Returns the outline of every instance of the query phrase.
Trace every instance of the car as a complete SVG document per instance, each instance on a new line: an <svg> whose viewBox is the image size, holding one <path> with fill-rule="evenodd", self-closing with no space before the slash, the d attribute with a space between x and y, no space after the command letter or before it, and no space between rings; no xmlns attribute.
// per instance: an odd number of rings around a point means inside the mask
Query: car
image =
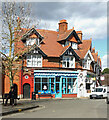
<svg viewBox="0 0 109 120"><path fill-rule="evenodd" d="M90 95L90 99L97 98L102 98L100 99L108 97L107 96L107 87L100 86L98 87L97 87L93 90L95 91L92 91Z"/></svg>

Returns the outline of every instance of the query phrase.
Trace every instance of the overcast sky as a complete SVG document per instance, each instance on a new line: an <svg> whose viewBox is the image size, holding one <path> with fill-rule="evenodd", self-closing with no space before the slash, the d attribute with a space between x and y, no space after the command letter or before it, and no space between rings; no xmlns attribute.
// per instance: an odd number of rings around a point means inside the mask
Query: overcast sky
<svg viewBox="0 0 109 120"><path fill-rule="evenodd" d="M31 17L33 17L33 25L35 25L40 29L44 29L57 30L58 28L58 24L61 19L66 19L68 23L68 29L75 28L75 30L81 30L83 33L83 39L88 39L92 38L92 47L96 47L96 51L98 51L100 56L102 60L102 64L103 70L106 66L107 68L107 29L107 2L34 2L32 3L31 4L32 12ZM37 22L39 21L39 23ZM38 26L37 24L38 23Z"/></svg>

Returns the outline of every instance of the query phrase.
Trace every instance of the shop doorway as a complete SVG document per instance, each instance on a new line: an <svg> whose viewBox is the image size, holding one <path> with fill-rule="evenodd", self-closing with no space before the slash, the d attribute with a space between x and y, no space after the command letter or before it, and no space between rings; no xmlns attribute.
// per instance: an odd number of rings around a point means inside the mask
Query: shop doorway
<svg viewBox="0 0 109 120"><path fill-rule="evenodd" d="M23 85L23 98L30 98L30 84L26 83Z"/></svg>
<svg viewBox="0 0 109 120"><path fill-rule="evenodd" d="M56 77L56 84L55 82L56 93L55 98L62 98L62 81L61 77Z"/></svg>

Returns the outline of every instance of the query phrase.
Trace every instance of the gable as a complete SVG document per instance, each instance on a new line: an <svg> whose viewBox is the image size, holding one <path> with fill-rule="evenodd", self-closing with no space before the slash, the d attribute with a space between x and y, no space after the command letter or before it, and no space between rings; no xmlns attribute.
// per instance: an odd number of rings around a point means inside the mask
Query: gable
<svg viewBox="0 0 109 120"><path fill-rule="evenodd" d="M90 51L89 49L84 58L85 59L89 58L88 57L93 61L94 61L94 59Z"/></svg>
<svg viewBox="0 0 109 120"><path fill-rule="evenodd" d="M31 47L29 51L24 53L23 56L26 56L28 54L40 54L44 57L48 57L47 56L37 45L33 45L35 46Z"/></svg>
<svg viewBox="0 0 109 120"><path fill-rule="evenodd" d="M71 30L69 31L68 29L69 32L66 31L64 34L60 35L59 36L58 42L60 42L64 40L65 41L70 40L72 37L73 39L76 43L81 44L82 43L79 37L78 36L78 35L75 30Z"/></svg>
<svg viewBox="0 0 109 120"><path fill-rule="evenodd" d="M65 40L69 40L73 35L73 39L76 41L77 41L78 44L82 43L75 30L73 30L68 36Z"/></svg>
<svg viewBox="0 0 109 120"><path fill-rule="evenodd" d="M25 41L27 37L32 37L30 36L34 37L33 36L35 37L36 36L42 40L44 38L36 31L37 30L33 28L30 30L25 34L23 36L21 39L23 41L24 39Z"/></svg>
<svg viewBox="0 0 109 120"><path fill-rule="evenodd" d="M73 36L72 35L69 39L70 42L78 43L75 37Z"/></svg>
<svg viewBox="0 0 109 120"><path fill-rule="evenodd" d="M75 56L76 60L77 59L78 61L79 57L71 47L70 45L61 55L60 57L67 56Z"/></svg>

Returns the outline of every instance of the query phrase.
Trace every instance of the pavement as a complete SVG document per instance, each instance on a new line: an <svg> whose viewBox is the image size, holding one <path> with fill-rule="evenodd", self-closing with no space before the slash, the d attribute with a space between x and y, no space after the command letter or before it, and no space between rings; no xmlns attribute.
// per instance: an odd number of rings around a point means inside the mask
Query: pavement
<svg viewBox="0 0 109 120"><path fill-rule="evenodd" d="M5 107L0 99L0 116L3 116L15 113L27 110L40 107L37 103L38 100L24 99L19 99L21 100L17 100L17 105L15 105L13 106L8 103Z"/></svg>

